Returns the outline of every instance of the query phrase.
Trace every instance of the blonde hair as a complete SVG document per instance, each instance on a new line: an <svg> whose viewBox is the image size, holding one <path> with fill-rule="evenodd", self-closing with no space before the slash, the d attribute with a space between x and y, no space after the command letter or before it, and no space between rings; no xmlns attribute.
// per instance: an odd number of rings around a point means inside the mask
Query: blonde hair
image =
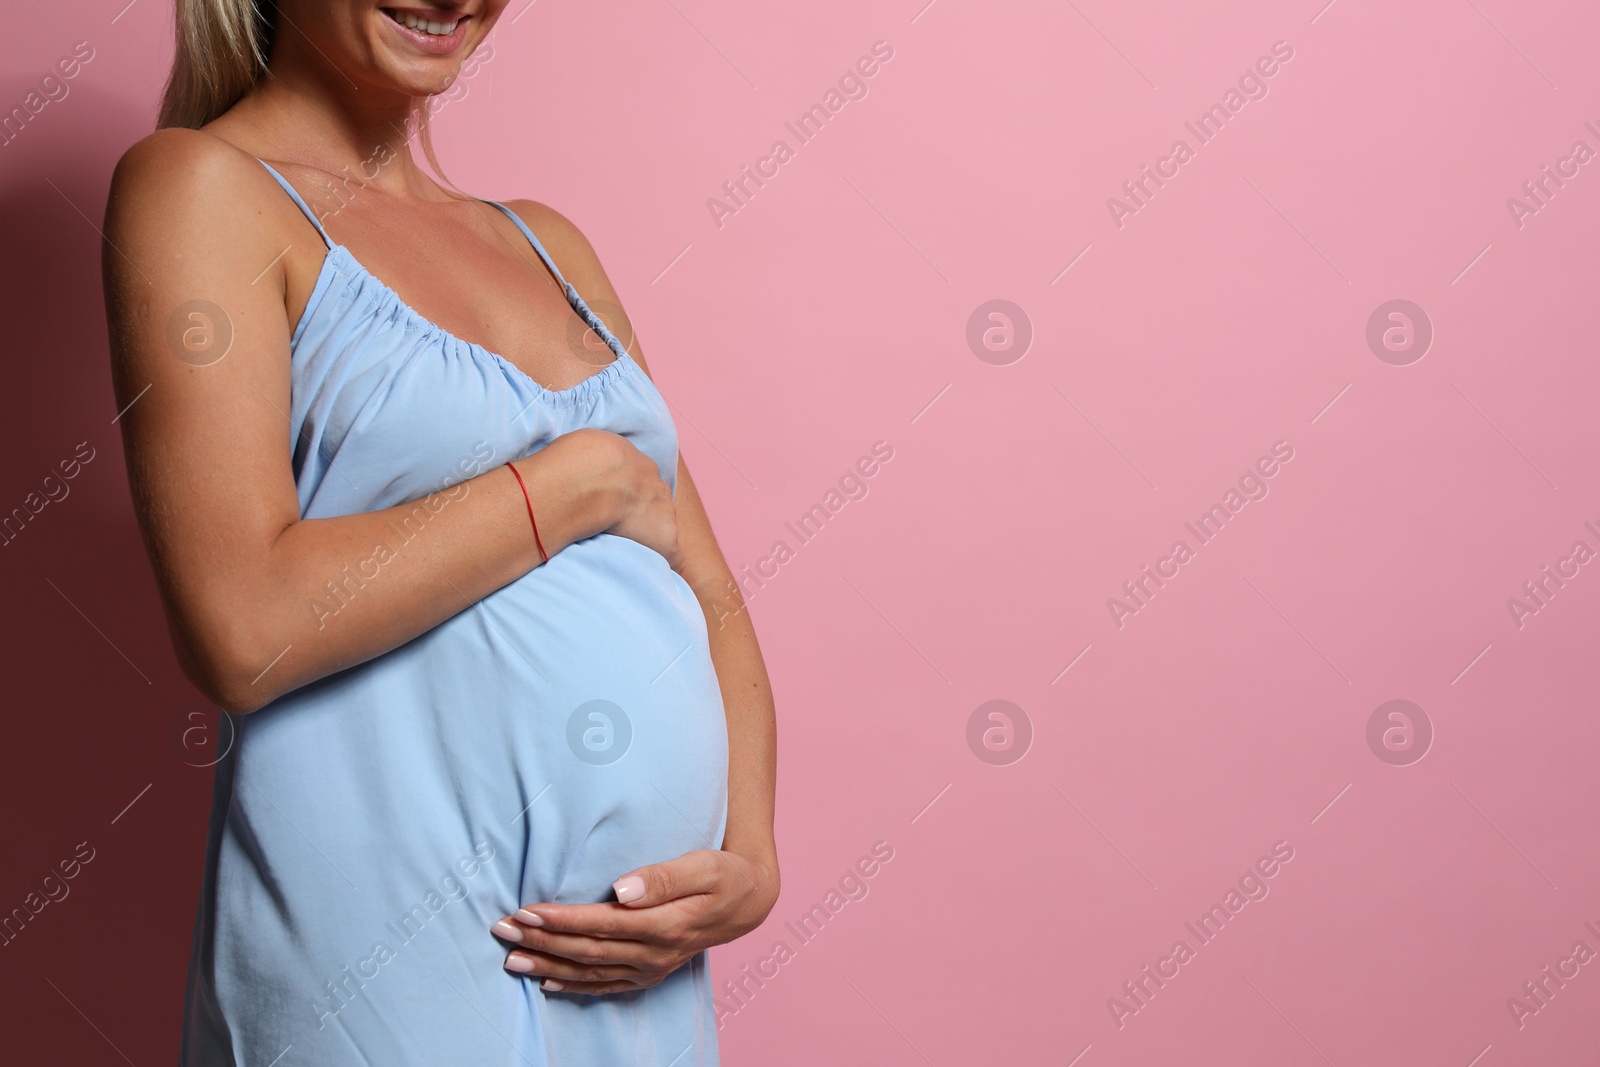
<svg viewBox="0 0 1600 1067"><path fill-rule="evenodd" d="M278 13L276 0L175 0L175 54L158 113L157 129L175 127L198 129L221 116L258 84L265 75L276 34ZM446 178L433 150L429 118L432 108L422 105L417 116L417 129L425 158L449 191L465 196Z"/></svg>
<svg viewBox="0 0 1600 1067"><path fill-rule="evenodd" d="M175 53L158 116L157 128L179 127L196 129L218 118L263 78L276 30L276 5L274 0L175 0Z"/></svg>

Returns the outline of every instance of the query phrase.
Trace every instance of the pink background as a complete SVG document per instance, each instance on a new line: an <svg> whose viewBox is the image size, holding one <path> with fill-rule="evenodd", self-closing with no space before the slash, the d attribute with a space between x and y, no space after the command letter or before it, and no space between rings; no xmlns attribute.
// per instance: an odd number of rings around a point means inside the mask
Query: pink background
<svg viewBox="0 0 1600 1067"><path fill-rule="evenodd" d="M1519 1028L1506 1002L1600 927L1595 704L1600 568L1587 566L1519 630L1506 601L1600 524L1593 319L1600 181L1591 162L1519 229L1506 202L1600 124L1594 13L1575 1L1126 3L836 0L781 6L710 0L514 4L481 71L437 120L440 156L457 184L486 196L546 200L585 228L628 306L732 565L754 565L876 440L895 457L750 600L780 704L784 893L767 927L713 954L719 981L787 941L795 956L741 1002L722 1030L725 1063L1576 1065L1600 1054L1600 965L1587 965ZM16 1062L159 1064L174 1057L211 778L177 738L201 702L178 674L132 517L108 381L95 230L116 156L149 128L170 52L167 4L87 0L18 10L0 44L0 104L9 109L79 39L96 57L0 156L7 378L0 512L16 507L81 440L97 451L77 480L0 552L7 706L0 756L0 911L10 911L82 840L97 850L71 890L0 951L0 994ZM720 230L705 203L775 140L879 39L895 57ZM1278 440L1295 452L1252 501L1120 630L1105 603L1158 558ZM1420 304L1436 334L1420 361L1391 366L1366 345L1368 316L1394 298ZM1367 719L1392 698L1422 707L1436 734L1424 760L1392 766L1368 748ZM1036 335L1023 359L993 366L967 346L968 317L992 298L1021 305ZM968 749L968 718L995 698L1018 704L1034 731L1025 759L993 766ZM1295 853L1211 945L1185 930L1280 840ZM1294 54L1209 145L1184 130L1279 40ZM786 931L878 840L895 855L809 944ZM1119 229L1105 202L1182 137L1196 155ZM1107 1003L1182 938L1196 955L1120 1028Z"/></svg>

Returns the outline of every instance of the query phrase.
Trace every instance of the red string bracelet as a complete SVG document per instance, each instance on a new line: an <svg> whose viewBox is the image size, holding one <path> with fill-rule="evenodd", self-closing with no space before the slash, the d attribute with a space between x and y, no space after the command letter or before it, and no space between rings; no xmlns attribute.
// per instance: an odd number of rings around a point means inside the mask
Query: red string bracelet
<svg viewBox="0 0 1600 1067"><path fill-rule="evenodd" d="M531 503L526 486L520 473L511 461L504 464L511 470L522 490L537 546L543 562L548 562L549 558L543 546L539 534Z"/></svg>

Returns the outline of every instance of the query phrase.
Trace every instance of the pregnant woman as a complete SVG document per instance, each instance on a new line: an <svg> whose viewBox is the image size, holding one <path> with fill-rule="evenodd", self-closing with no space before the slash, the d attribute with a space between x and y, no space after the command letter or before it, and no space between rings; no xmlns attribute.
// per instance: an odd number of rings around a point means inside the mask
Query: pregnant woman
<svg viewBox="0 0 1600 1067"><path fill-rule="evenodd" d="M437 0L397 8L365 0L178 0L178 49L157 132L128 150L115 173L105 229L105 274L115 382L134 498L181 665L225 715L189 980L182 1063L197 1066L715 1065L717 1016L704 951L756 928L780 887L772 830L775 749L772 701L756 638L679 451L669 410L632 342L623 342L592 308L615 309L613 325L631 339L615 293L584 235L556 211L531 201L495 203L444 190L413 161L407 130L490 32L504 5L496 0ZM539 158L606 151L589 130L574 129Z"/></svg>

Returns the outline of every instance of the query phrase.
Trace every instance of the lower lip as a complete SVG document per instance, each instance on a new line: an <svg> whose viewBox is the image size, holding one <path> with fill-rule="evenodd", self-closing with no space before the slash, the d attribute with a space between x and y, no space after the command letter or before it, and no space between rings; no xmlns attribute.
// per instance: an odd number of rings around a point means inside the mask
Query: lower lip
<svg viewBox="0 0 1600 1067"><path fill-rule="evenodd" d="M464 42L470 18L465 16L460 17L453 32L448 35L435 35L413 30L398 22L385 13L380 13L380 17L403 39L422 52L437 55L445 55L454 51Z"/></svg>

